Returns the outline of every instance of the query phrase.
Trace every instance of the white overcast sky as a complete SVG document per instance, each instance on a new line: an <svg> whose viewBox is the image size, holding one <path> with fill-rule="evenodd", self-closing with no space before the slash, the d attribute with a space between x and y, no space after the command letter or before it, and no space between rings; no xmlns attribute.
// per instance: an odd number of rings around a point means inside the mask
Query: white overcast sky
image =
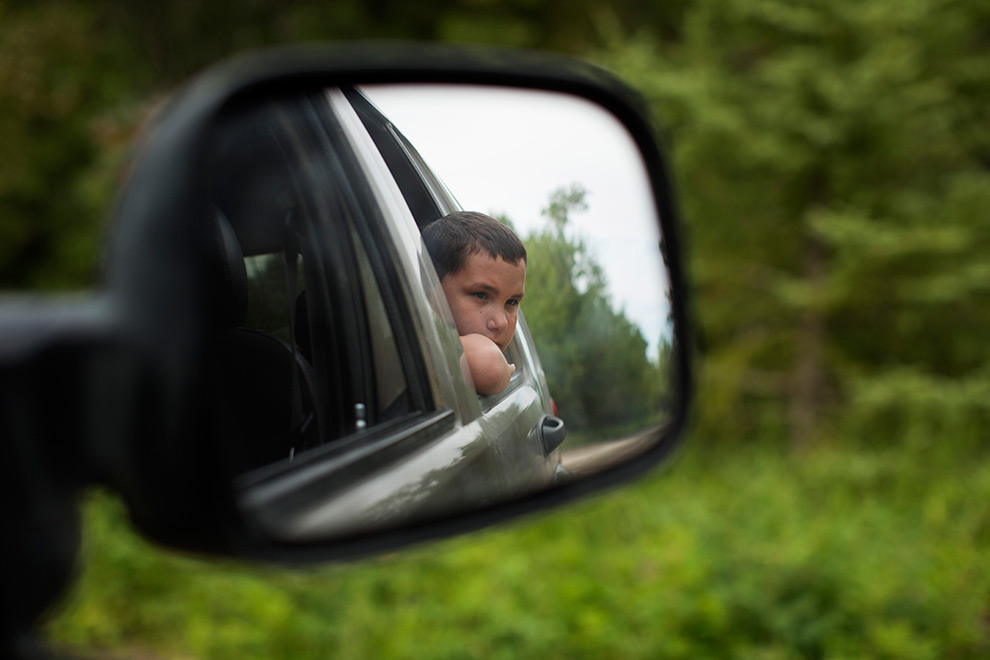
<svg viewBox="0 0 990 660"><path fill-rule="evenodd" d="M522 237L543 227L548 220L540 214L554 190L577 183L587 189L588 210L571 215L570 235L582 237L594 258L604 269L613 303L641 328L653 358L658 337L672 334L667 322L666 276L658 246L659 232L650 186L639 152L625 128L608 112L583 99L550 92L476 86L392 85L362 87L369 98L406 136L465 209L507 216Z"/></svg>

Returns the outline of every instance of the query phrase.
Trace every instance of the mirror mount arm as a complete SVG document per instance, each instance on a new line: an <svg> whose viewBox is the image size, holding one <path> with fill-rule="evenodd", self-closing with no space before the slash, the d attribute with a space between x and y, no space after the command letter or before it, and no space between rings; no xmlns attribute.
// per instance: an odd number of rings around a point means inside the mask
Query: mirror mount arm
<svg viewBox="0 0 990 660"><path fill-rule="evenodd" d="M0 440L4 457L0 463L0 522L4 530L0 576L4 630L0 631L0 654L4 657L28 657L41 647L31 635L37 620L71 583L75 571L80 535L78 501L81 487L96 480L98 470L91 452L96 419L89 405L98 394L98 361L112 343L114 316L106 298L96 297L78 302L50 302L29 298L6 300L0 307Z"/></svg>

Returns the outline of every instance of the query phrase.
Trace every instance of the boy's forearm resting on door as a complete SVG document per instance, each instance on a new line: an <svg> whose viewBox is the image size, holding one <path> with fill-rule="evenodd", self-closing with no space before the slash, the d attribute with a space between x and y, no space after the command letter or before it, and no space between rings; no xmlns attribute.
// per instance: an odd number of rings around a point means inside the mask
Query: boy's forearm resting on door
<svg viewBox="0 0 990 660"><path fill-rule="evenodd" d="M493 395L502 392L507 386L511 377L515 370L515 365L509 364L502 353L494 342L480 334L468 334L460 337L468 368L477 393L483 395Z"/></svg>

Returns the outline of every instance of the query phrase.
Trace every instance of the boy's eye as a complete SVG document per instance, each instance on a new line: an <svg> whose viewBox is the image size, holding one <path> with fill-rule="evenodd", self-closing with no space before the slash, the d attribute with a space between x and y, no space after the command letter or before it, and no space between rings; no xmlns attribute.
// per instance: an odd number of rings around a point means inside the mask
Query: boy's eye
<svg viewBox="0 0 990 660"><path fill-rule="evenodd" d="M518 306L520 303L520 301L516 299L511 299L507 301L507 305L512 306Z"/></svg>
<svg viewBox="0 0 990 660"><path fill-rule="evenodd" d="M485 292L480 291L478 292L474 292L472 295L477 298L481 300L483 300L487 299L487 293Z"/></svg>

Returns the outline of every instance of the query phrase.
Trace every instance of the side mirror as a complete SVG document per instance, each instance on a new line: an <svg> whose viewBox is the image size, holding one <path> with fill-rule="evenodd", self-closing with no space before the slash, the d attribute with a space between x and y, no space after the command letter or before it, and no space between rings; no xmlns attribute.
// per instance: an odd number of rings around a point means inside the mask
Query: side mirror
<svg viewBox="0 0 990 660"><path fill-rule="evenodd" d="M491 50L421 47L348 46L343 48L283 50L242 57L205 72L170 103L147 136L118 204L104 290L85 324L99 339L77 344L83 378L71 396L87 402L78 421L87 481L105 482L121 492L139 528L162 543L198 551L282 561L322 560L375 552L479 527L572 499L644 473L677 448L687 414L690 390L685 291L679 253L677 212L662 155L641 99L612 76L575 60ZM434 221L462 209L503 217L527 245L525 299L504 358L516 367L505 391L478 397L464 367L457 323L420 232ZM0 327L14 334L11 312L0 306ZM61 346L78 335L71 322L55 341Z"/></svg>

